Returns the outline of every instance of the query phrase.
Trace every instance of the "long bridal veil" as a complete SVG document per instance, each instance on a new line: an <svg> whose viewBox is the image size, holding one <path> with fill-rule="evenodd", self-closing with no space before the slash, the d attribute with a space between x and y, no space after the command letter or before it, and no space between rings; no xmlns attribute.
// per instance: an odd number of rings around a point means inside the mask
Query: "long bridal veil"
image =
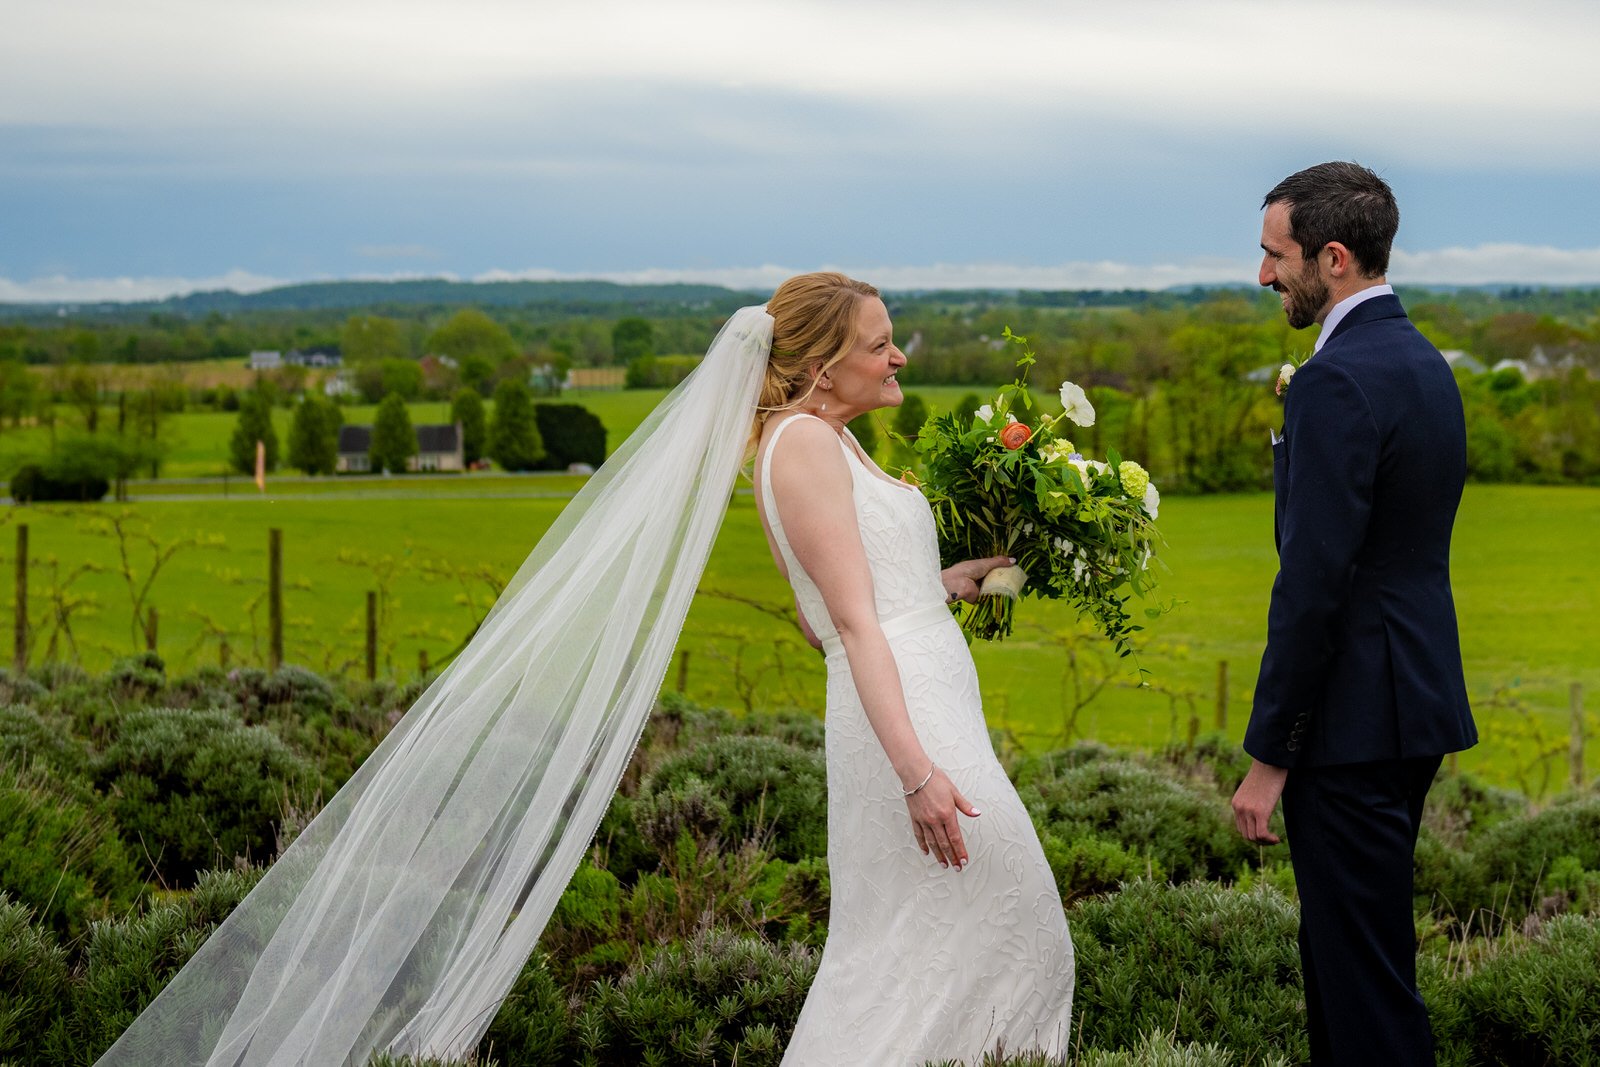
<svg viewBox="0 0 1600 1067"><path fill-rule="evenodd" d="M107 1066L362 1064L373 1051L456 1056L475 1046L530 953L608 806L656 695L740 468L771 341L772 321L762 307L746 307L729 318L700 366L674 390L569 504L515 575L471 642L160 995L98 1062ZM461 551L473 551L472 530L462 530Z"/></svg>

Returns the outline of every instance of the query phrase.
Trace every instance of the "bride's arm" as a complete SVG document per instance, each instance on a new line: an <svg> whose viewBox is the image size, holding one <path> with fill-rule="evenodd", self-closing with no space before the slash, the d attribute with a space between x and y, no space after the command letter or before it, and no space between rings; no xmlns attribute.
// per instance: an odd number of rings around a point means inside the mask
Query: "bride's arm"
<svg viewBox="0 0 1600 1067"><path fill-rule="evenodd" d="M908 801L919 845L925 853L931 848L942 863L964 866L968 857L956 818L957 809L970 816L978 814L927 755L911 723L894 657L877 617L872 578L859 533L851 489L851 475L833 429L818 421L804 418L786 430L783 446L772 455L770 478L781 521L796 560L817 585L846 654L862 706L905 791L922 787Z"/></svg>

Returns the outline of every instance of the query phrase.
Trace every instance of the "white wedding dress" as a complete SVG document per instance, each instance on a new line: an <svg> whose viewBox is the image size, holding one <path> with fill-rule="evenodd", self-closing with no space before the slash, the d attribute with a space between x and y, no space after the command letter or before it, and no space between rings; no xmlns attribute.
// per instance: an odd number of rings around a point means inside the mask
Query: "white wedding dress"
<svg viewBox="0 0 1600 1067"><path fill-rule="evenodd" d="M1075 960L1060 898L1032 823L993 751L983 714L975 668L961 631L945 606L933 514L920 490L884 477L843 437L860 531L872 576L879 617L896 659L912 724L929 755L982 814L976 819L959 816L971 863L958 873L919 851L900 784L862 708L843 649L815 584L797 563L784 534L768 478L771 457L790 421L774 428L760 469L764 509L802 612L827 653L826 745L831 909L824 955L783 1061L788 1067L897 1067L958 1058L974 1063L999 1044L1012 1051L1038 1049L1063 1057L1068 1049Z"/></svg>

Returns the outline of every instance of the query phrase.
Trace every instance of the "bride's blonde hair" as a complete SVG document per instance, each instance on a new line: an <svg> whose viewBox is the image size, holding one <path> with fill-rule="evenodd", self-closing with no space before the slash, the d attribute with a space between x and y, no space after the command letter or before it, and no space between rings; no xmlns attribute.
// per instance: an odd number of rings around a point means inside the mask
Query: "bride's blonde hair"
<svg viewBox="0 0 1600 1067"><path fill-rule="evenodd" d="M748 447L752 454L766 419L775 412L792 410L805 402L816 389L819 376L847 354L855 342L856 309L862 299L880 297L878 288L837 272L816 272L795 276L782 283L765 305L773 320L773 340Z"/></svg>

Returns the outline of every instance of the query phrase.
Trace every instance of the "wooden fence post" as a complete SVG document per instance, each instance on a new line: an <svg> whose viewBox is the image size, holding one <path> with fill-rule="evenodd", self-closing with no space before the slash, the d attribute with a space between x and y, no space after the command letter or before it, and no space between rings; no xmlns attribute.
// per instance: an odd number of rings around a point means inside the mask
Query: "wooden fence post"
<svg viewBox="0 0 1600 1067"><path fill-rule="evenodd" d="M366 593L366 642L365 657L366 676L369 681L375 680L377 667L377 594L374 590Z"/></svg>
<svg viewBox="0 0 1600 1067"><path fill-rule="evenodd" d="M15 633L13 671L19 675L26 671L28 642L28 561L29 527L24 523L17 527L16 549L15 602Z"/></svg>
<svg viewBox="0 0 1600 1067"><path fill-rule="evenodd" d="M418 654L418 664L419 676L424 677L428 675L430 667L429 655L426 649L419 649Z"/></svg>
<svg viewBox="0 0 1600 1067"><path fill-rule="evenodd" d="M687 687L690 657L690 650L684 649L679 652L679 657L676 688L679 693L685 692Z"/></svg>
<svg viewBox="0 0 1600 1067"><path fill-rule="evenodd" d="M281 666L283 659L282 567L282 530L278 528L269 528L269 627L270 631L269 668L275 672Z"/></svg>
<svg viewBox="0 0 1600 1067"><path fill-rule="evenodd" d="M1581 683L1573 682L1570 687L1570 701L1571 723L1570 758L1571 784L1575 790L1584 790L1586 783L1584 761L1585 731Z"/></svg>
<svg viewBox="0 0 1600 1067"><path fill-rule="evenodd" d="M158 626L159 620L157 607L152 606L147 609L144 627L147 651L155 653L157 649Z"/></svg>
<svg viewBox="0 0 1600 1067"><path fill-rule="evenodd" d="M1227 730L1228 696L1228 664L1226 660L1222 660L1218 662L1216 692L1215 726L1219 732Z"/></svg>

